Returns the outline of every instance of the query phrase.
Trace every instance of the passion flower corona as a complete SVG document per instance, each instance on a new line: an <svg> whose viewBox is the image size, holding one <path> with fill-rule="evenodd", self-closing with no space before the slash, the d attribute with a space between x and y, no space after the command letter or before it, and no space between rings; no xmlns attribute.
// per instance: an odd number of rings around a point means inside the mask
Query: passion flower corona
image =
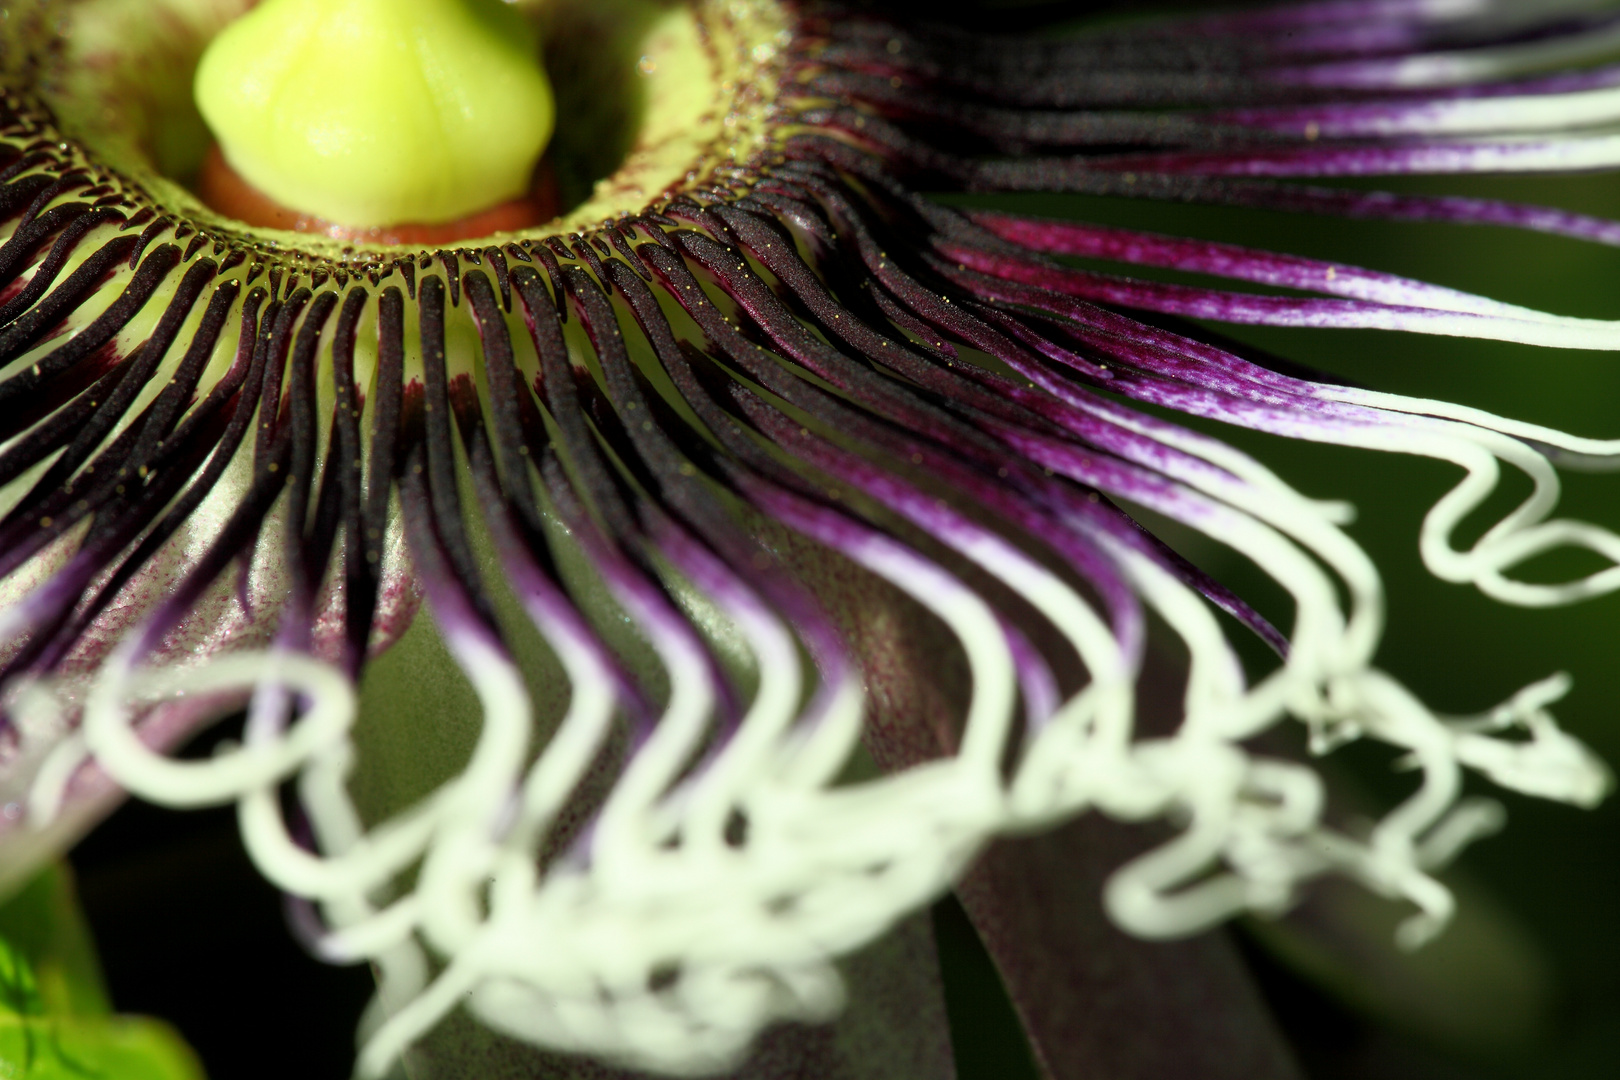
<svg viewBox="0 0 1620 1080"><path fill-rule="evenodd" d="M1620 442L1586 439L1456 405L1315 380L1247 358L1184 320L1393 330L1582 349L1620 349L1616 323L1548 314L1356 266L1104 226L944 207L919 190L1080 192L1388 220L1488 223L1620 244L1620 224L1532 206L1299 183L1300 178L1613 168L1620 160L1616 17L1499 0L1336 0L1032 37L984 36L821 2L267 4L229 31L246 0L7 4L0 127L0 678L5 871L14 878L86 827L120 790L173 808L236 804L246 849L273 884L319 910L318 953L379 972L358 1069L376 1078L457 1008L518 1041L676 1075L732 1069L770 1024L830 1019L843 1000L835 964L950 888L992 839L1093 814L1175 828L1111 875L1104 900L1117 924L1148 939L1188 936L1242 912L1281 913L1310 878L1340 873L1413 908L1399 939L1416 947L1444 927L1454 902L1433 873L1501 817L1494 802L1459 798L1468 769L1508 789L1590 807L1608 792L1610 773L1548 714L1568 680L1549 678L1479 719L1442 718L1372 663L1384 616L1378 571L1345 532L1346 507L1305 497L1254 459L1169 413L1305 440L1433 458L1463 472L1422 523L1419 549L1433 574L1514 605L1562 605L1620 587L1620 536L1556 514L1560 465L1614 462ZM405 630L421 597L482 707L468 750L435 791L387 813L357 805L356 687L371 658ZM570 210L548 225L423 248L251 228L203 204L181 184L203 151L187 95L199 55L219 35L197 81L226 160L269 197L342 225L443 222L522 192L556 110L553 168ZM1292 722L1322 751L1359 738L1391 745L1416 769L1416 791L1363 834L1332 826L1314 770L1254 748L1256 736ZM1286 633L1138 526L1130 508L1148 509L1252 558L1293 600ZM1167 627L1186 657L1176 718L1138 716L1149 624ZM400 120L403 157L363 148L422 85L436 109L466 89L467 114L430 138L417 114ZM1150 282L1082 268L1067 257L1188 271L1288 292ZM1529 493L1470 543L1457 530L1496 490L1503 467L1527 477ZM1532 557L1569 547L1597 555L1599 570L1550 584L1514 575ZM175 753L204 724L246 708L240 741L201 761ZM1272 646L1277 665L1247 680L1217 609ZM549 80L490 26L521 18L552 56ZM375 72L366 43L428 40ZM340 41L353 42L355 80L322 83ZM884 776L855 768L863 737ZM261 74L274 93L230 98Z"/></svg>

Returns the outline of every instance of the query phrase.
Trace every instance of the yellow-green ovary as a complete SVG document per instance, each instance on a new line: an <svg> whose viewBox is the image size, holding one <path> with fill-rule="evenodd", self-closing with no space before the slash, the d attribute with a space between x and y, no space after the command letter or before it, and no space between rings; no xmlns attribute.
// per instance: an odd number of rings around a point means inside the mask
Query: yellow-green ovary
<svg viewBox="0 0 1620 1080"><path fill-rule="evenodd" d="M554 127L555 109L533 29L501 0L267 0L232 24L211 43L198 69L195 87L198 105L232 167L259 191L291 209L355 227L452 221L524 193Z"/></svg>

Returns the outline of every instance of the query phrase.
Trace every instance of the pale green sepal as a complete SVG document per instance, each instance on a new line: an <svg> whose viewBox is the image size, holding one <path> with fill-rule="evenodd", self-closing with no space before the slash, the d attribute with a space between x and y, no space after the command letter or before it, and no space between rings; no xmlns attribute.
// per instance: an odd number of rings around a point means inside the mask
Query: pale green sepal
<svg viewBox="0 0 1620 1080"><path fill-rule="evenodd" d="M195 85L198 106L232 167L261 192L289 208L353 227L452 221L523 194L554 126L554 102L531 26L500 0L267 0L229 26L210 45L198 67Z"/></svg>

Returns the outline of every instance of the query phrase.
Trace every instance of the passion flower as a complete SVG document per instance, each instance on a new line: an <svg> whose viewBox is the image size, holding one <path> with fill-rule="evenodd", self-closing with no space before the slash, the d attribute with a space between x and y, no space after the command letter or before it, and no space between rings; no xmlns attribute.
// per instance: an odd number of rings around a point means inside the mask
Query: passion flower
<svg viewBox="0 0 1620 1080"><path fill-rule="evenodd" d="M118 788L172 807L236 803L247 849L273 883L319 908L321 955L375 964L380 984L358 1068L377 1077L457 1007L519 1041L674 1074L728 1069L771 1023L828 1019L842 1001L834 963L942 893L996 835L1051 827L1086 811L1180 830L1112 874L1104 899L1120 926L1150 939L1190 935L1243 911L1282 912L1309 878L1338 872L1416 908L1399 937L1413 947L1440 931L1453 904L1434 872L1501 817L1494 803L1459 798L1465 768L1516 791L1591 806L1609 790L1609 772L1547 713L1568 680L1539 682L1480 719L1442 719L1372 663L1384 607L1377 570L1343 530L1345 507L1304 498L1255 459L1166 417L1166 410L1300 439L1435 458L1466 474L1425 519L1420 550L1434 574L1516 605L1564 604L1620 586L1620 536L1555 514L1559 463L1611 460L1620 445L1267 367L1181 320L1385 329L1589 349L1620 348L1615 324L1548 314L1359 267L1080 223L946 208L918 191L1075 191L1386 219L1494 223L1615 243L1620 225L1536 207L1297 184L1300 177L1607 167L1619 69L1573 69L1609 40L1603 19L1535 22L1514 5L1344 1L1127 25L1064 37L977 37L903 18L807 2L515 6L557 52L558 185L583 201L548 225L422 249L249 228L187 192L186 98L148 72L183 72L245 4L84 2L7 9L0 161L0 566L8 870L86 826ZM411 619L420 593L483 708L469 754L433 793L384 815L354 800L356 683ZM504 147L473 186L457 151L431 197L381 195L306 129L233 128L210 60L199 82L225 158L275 201L357 229L470 214L519 190L535 146ZM1321 751L1363 737L1396 747L1421 777L1416 792L1361 835L1330 825L1315 772L1253 748L1254 738L1294 721ZM593 188L591 163L612 140L576 129L582 47L634 33L641 90L633 144ZM1136 524L1134 505L1233 546L1274 577L1295 603L1287 634ZM1149 623L1167 626L1186 658L1177 719L1139 716ZM381 20L445 18L445 4L278 3L259 15ZM1124 278L1062 261L1068 256L1182 270L1291 291L1267 294ZM1532 492L1470 543L1456 536L1509 466ZM1565 547L1595 553L1604 568L1554 584L1514 576L1530 558ZM241 742L204 761L174 755L202 724L247 707ZM1216 610L1272 645L1279 663L1248 681ZM313 108L309 69L288 61L282 100ZM526 131L546 126L532 79L511 105ZM989 903L976 911L994 948L1017 952ZM218 64L239 70L263 58L229 41ZM374 127L386 104L363 99L350 112ZM887 776L855 768L861 738ZM1048 1069L1065 1045L1036 1037Z"/></svg>

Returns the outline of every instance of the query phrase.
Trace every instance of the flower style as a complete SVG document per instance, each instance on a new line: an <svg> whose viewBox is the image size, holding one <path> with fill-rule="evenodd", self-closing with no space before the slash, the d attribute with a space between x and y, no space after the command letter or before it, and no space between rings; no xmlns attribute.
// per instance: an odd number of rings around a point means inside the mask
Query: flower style
<svg viewBox="0 0 1620 1080"><path fill-rule="evenodd" d="M1442 929L1453 901L1433 873L1501 818L1494 802L1459 798L1465 768L1513 790L1590 807L1608 792L1610 773L1547 713L1568 680L1547 679L1482 718L1441 718L1372 663L1384 613L1377 569L1345 533L1346 507L1305 498L1258 462L1169 413L1312 441L1435 458L1464 473L1422 523L1420 553L1433 574L1514 605L1561 605L1620 587L1620 536L1555 514L1561 466L1603 465L1620 447L1450 404L1354 388L1246 357L1189 321L1382 329L1588 349L1620 348L1614 323L1558 316L1349 265L1109 227L945 207L918 191L1067 191L1389 220L1489 223L1617 244L1620 224L1532 206L1303 184L1301 178L1608 168L1620 159L1620 66L1588 66L1613 45L1617 19L1490 0L1338 0L1123 25L1065 37L978 37L863 8L706 0L668 9L643 72L701 70L701 92L656 87L637 144L582 205L544 227L428 250L248 229L207 209L162 174L152 149L157 106L123 96L128 65L96 63L95 23L120 5L86 0L61 38L49 4L10 10L0 126L0 573L8 862L16 868L85 827L118 788L171 807L236 803L247 850L274 885L320 910L319 954L379 971L358 1068L377 1077L458 1006L508 1037L638 1068L690 1075L732 1068L768 1024L829 1019L842 1002L835 963L947 889L995 836L1049 828L1087 811L1177 829L1111 875L1104 903L1117 924L1148 939L1187 936L1244 911L1283 912L1306 880L1335 872L1415 907L1400 940L1414 947ZM370 658L404 632L421 597L483 707L476 743L461 770L418 803L370 820L350 795L357 683ZM1360 836L1329 825L1316 773L1253 747L1257 736L1296 720L1320 751L1363 738L1396 747L1418 771L1417 791ZM1274 578L1295 604L1286 633L1136 524L1135 505L1233 546ZM1138 709L1153 626L1187 656L1176 721ZM193 49L241 5L198 1L117 48ZM1531 493L1469 544L1455 533L1495 490L1504 465L1529 479ZM1561 547L1594 552L1605 568L1552 585L1514 576L1527 560ZM1192 272L1272 291L1161 283L1079 268L1068 256ZM241 742L204 761L174 754L203 724L246 707ZM1278 664L1249 682L1216 610L1268 643ZM537 632L567 680L538 687L520 659ZM886 776L851 772L862 738ZM938 637L931 671L906 654Z"/></svg>

